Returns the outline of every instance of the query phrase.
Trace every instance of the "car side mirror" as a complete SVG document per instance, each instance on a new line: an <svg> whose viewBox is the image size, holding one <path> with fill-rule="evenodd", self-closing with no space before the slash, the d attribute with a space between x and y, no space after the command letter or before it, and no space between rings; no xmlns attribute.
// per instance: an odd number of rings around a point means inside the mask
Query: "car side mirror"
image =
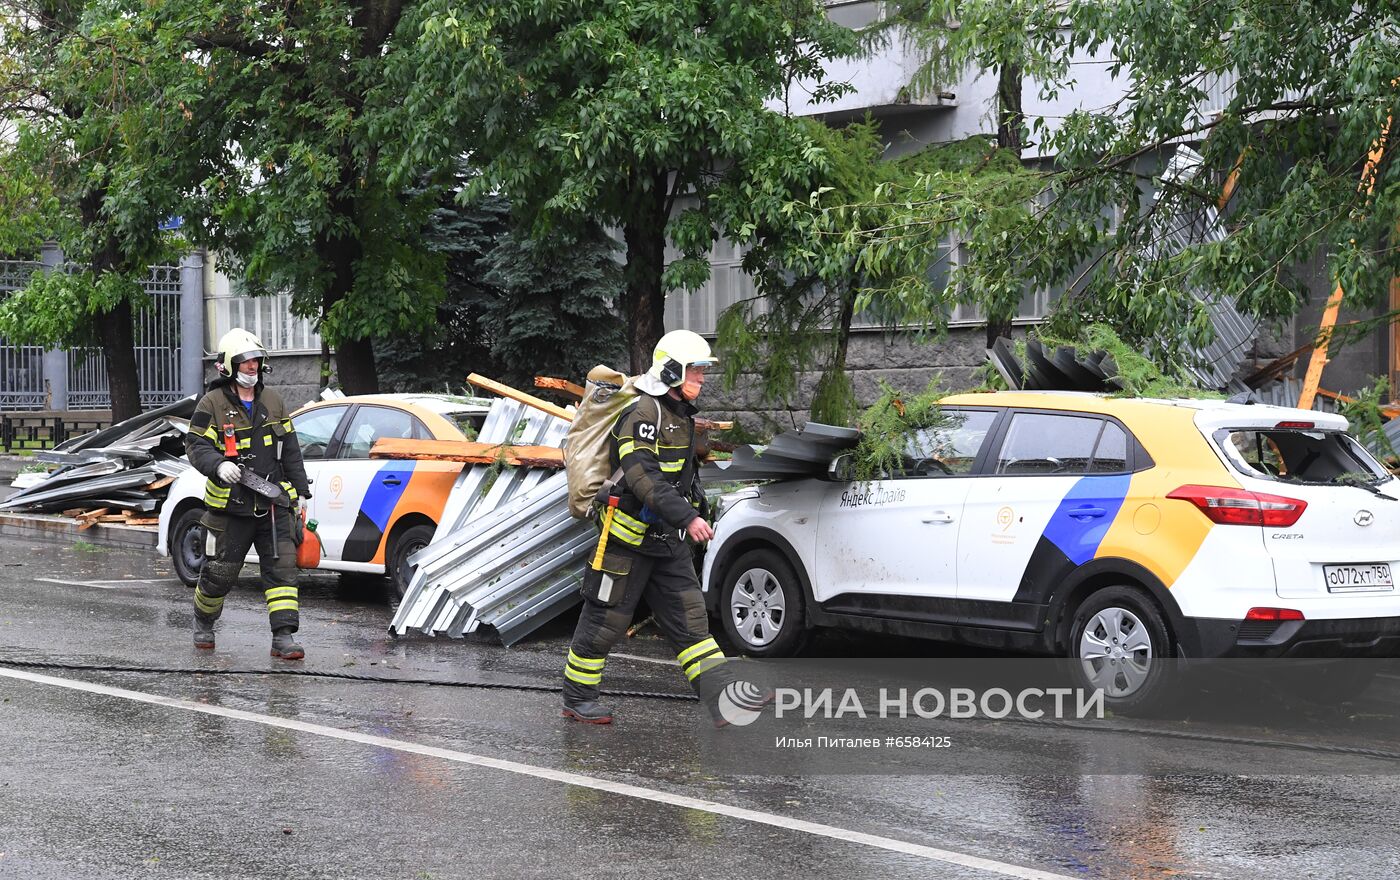
<svg viewBox="0 0 1400 880"><path fill-rule="evenodd" d="M855 464L853 453L845 452L833 458L828 467L827 474L828 479L835 482L849 482L854 478Z"/></svg>

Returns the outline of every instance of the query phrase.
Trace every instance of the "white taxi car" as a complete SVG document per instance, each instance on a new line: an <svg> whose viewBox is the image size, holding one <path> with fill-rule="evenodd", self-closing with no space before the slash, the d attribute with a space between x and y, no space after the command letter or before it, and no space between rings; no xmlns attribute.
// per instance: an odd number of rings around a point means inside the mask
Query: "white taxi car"
<svg viewBox="0 0 1400 880"><path fill-rule="evenodd" d="M413 572L406 559L430 542L462 463L369 459L370 448L382 437L465 441L476 434L490 408L490 400L433 394L380 394L345 397L311 404L292 414L312 492L308 517L317 520L322 546L320 569L389 576L392 588L400 598ZM177 577L191 587L197 582L205 552L204 529L200 523L205 477L191 469L174 482L160 512L158 553L172 557ZM248 561L257 561L255 550Z"/></svg>
<svg viewBox="0 0 1400 880"><path fill-rule="evenodd" d="M867 484L842 478L839 459L828 478L773 483L727 495L702 571L708 602L732 641L752 656L785 656L798 650L811 626L832 626L1081 659L1093 683L1123 701L1147 685L1151 657L1292 656L1395 656L1400 653L1400 484L1348 434L1346 419L1334 414L1218 401L1124 399L1055 391L952 395L942 403L946 424L920 433L901 472Z"/></svg>

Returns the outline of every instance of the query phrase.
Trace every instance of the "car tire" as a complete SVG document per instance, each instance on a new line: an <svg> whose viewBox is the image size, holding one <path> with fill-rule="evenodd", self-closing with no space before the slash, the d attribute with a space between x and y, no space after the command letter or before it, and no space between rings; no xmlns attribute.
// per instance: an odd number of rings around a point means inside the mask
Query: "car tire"
<svg viewBox="0 0 1400 880"><path fill-rule="evenodd" d="M787 657L797 653L807 639L804 590L791 566L781 554L771 549L760 549L746 553L727 568L720 595L718 611L725 634L732 644L746 655L757 657Z"/></svg>
<svg viewBox="0 0 1400 880"><path fill-rule="evenodd" d="M1115 586L1099 590L1086 598L1077 608L1071 623L1068 646L1072 672L1078 686L1087 690L1103 689L1105 708L1120 713L1158 713L1167 708L1176 690L1174 660L1178 653L1165 620L1155 603L1142 590L1127 586Z"/></svg>
<svg viewBox="0 0 1400 880"><path fill-rule="evenodd" d="M206 530L202 522L203 508L195 507L181 513L172 525L168 539L170 554L175 573L181 582L192 588L197 585L205 559Z"/></svg>
<svg viewBox="0 0 1400 880"><path fill-rule="evenodd" d="M436 526L420 524L412 526L396 536L390 553L386 570L389 580L390 599L396 602L402 600L411 582L414 567L408 564L407 559L430 543L436 531Z"/></svg>

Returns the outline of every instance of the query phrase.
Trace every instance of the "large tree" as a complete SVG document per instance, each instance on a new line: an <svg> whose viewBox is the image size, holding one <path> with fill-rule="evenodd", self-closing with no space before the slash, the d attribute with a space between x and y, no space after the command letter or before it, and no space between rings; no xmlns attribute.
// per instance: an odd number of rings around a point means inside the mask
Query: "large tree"
<svg viewBox="0 0 1400 880"><path fill-rule="evenodd" d="M57 240L69 263L66 271L34 274L27 288L12 295L0 307L0 333L18 343L64 347L99 344L105 362L114 419L136 416L141 410L134 344L133 315L147 299L141 285L151 263L170 258L175 244L159 231L161 221L176 211L182 186L207 172L198 150L175 153L160 148L160 134L185 129L189 121L171 80L178 82L178 62L148 45L146 36L115 12L97 14L80 0L43 0L32 5L7 2L0 6L0 117L13 126L0 140L0 252L33 253L44 240Z"/></svg>
<svg viewBox="0 0 1400 880"><path fill-rule="evenodd" d="M1105 321L1164 361L1180 363L1212 333L1203 290L1263 319L1294 314L1307 295L1307 263L1325 253L1328 276L1357 304L1383 304L1400 265L1394 234L1400 214L1400 171L1389 126L1400 92L1400 12L1392 5L1329 0L1284 5L1266 0L1170 0L1149 4L1075 0L1055 8L1061 28L1030 31L1027 56L1051 60L1038 87L1044 95L1063 94L1075 86L1074 53L1099 55L1124 88L1123 98L1106 106L1085 107L1063 120L1033 122L1031 131L1057 162L1043 174L1043 196L1023 218L993 237L974 233L969 260L959 267L957 280L968 299L992 302L1009 293L1045 287L1063 291L1054 323L1067 336L1085 321ZM854 262L875 277L912 280L926 271L926 251L949 231L939 198L928 195L939 182L930 174L883 193L880 202L899 206L885 228L857 227L844 239ZM1207 219L1228 191L1222 214L1228 235L1169 245L1163 240L1179 230L1174 218ZM959 7L964 28L983 22L989 33L960 38L996 40L997 11L1021 8L1017 0L964 0ZM1161 182L1162 166L1182 142L1194 143L1205 158L1195 174ZM852 227L842 219L873 206L819 203L819 217L835 232Z"/></svg>
<svg viewBox="0 0 1400 880"><path fill-rule="evenodd" d="M368 129L376 108L398 103L383 79L391 57L422 51L419 41L394 39L407 4L394 0L317 0L289 5L179 0L154 4L123 0L72 0L37 14L16 5L3 44L20 62L8 106L29 114L20 140L8 148L12 167L51 170L49 190L72 206L63 244L73 259L91 267L92 282L79 291L77 279L40 279L47 289L31 303L21 296L9 311L28 340L50 342L38 332L58 323L51 302L92 315L109 353L114 406L124 412L136 391L130 348L129 304L140 295L129 281L155 254L158 221L170 214L183 215L188 241L218 249L252 292L291 292L296 313L318 319L322 335L335 347L340 384L353 394L378 390L372 337L419 330L434 320L445 268L444 256L423 245L427 219L452 181L456 161L406 171L401 183L387 182L378 143ZM55 300L55 285L71 293Z"/></svg>
<svg viewBox="0 0 1400 880"><path fill-rule="evenodd" d="M170 2L149 12L154 26L191 59L201 80L197 100L204 110L222 115L227 141L238 159L200 188L200 237L235 257L233 264L254 291L291 291L297 313L318 318L321 332L335 348L338 378L347 393L378 391L373 337L418 331L432 323L442 293L444 256L425 245L424 230L456 163L413 169L396 185L387 181L380 147L369 126L377 105L397 103L384 78L393 60L404 54L417 57L420 45L396 36L410 4L397 0L329 0L262 6L224 0L217 2Z"/></svg>
<svg viewBox="0 0 1400 880"><path fill-rule="evenodd" d="M809 123L828 160L813 200L844 205L823 213L795 209L746 256L746 266L755 276L758 298L736 304L722 315L719 328L727 381L735 382L741 374L756 374L765 399L789 405L800 387L798 371L822 371L811 401L812 420L843 425L855 419L857 403L845 364L849 338L857 318L937 334L945 329L946 317L959 298L958 286L950 283L949 249L934 244L915 257L887 260L885 254L901 250L899 225L913 184L922 185L923 220L970 241L980 238L992 240L1021 223L1040 184L1038 176L1025 170L1017 156L986 136L933 147L893 160L881 159L885 146L876 123L869 119L837 130ZM905 272L914 258L922 268L917 275ZM867 252L851 243L877 241Z"/></svg>
<svg viewBox="0 0 1400 880"><path fill-rule="evenodd" d="M483 173L464 196L469 199L493 190L510 198L516 211L538 231L588 220L619 228L624 243L626 291L623 304L632 371L645 369L661 327L666 290L703 283L709 272L707 256L717 233L748 243L766 218L776 218L795 193L807 193L824 157L804 128L776 108L796 81L820 95L841 87L823 85L822 62L854 48L851 34L828 23L816 0L656 0L640 3L539 3L526 0L426 0L415 9L411 22L422 47L416 58L391 59L406 98L394 113L384 113L377 129L383 142L399 141L401 179L466 150ZM668 239L681 256L667 265Z"/></svg>
<svg viewBox="0 0 1400 880"><path fill-rule="evenodd" d="M623 327L615 309L622 292L622 270L615 258L616 244L594 225L532 238L513 226L508 203L498 197L487 197L465 207L447 198L433 216L426 244L447 257L446 295L437 308L437 321L424 331L376 339L383 382L388 390L463 389L466 376L473 371L527 389L536 375L560 376L580 383L587 370L597 363L614 364L625 351Z"/></svg>

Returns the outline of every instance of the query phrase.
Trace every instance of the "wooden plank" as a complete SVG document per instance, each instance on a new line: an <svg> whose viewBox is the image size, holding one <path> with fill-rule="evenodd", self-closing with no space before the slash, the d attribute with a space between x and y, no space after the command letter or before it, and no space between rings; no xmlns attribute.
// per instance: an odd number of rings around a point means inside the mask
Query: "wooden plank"
<svg viewBox="0 0 1400 880"><path fill-rule="evenodd" d="M573 382L560 378L537 376L534 381L536 387L554 390L569 394L581 400L586 393L586 389Z"/></svg>
<svg viewBox="0 0 1400 880"><path fill-rule="evenodd" d="M76 518L82 514L85 510L84 508L73 508L62 511L61 515L65 517Z"/></svg>
<svg viewBox="0 0 1400 880"><path fill-rule="evenodd" d="M573 415L564 409L534 396L477 374L473 373L468 376L467 381L474 386L491 392L500 396L515 400L554 416L572 422Z"/></svg>
<svg viewBox="0 0 1400 880"><path fill-rule="evenodd" d="M1301 357L1313 348L1313 342L1308 343L1289 353L1271 362L1243 379L1245 384L1251 387L1257 388L1269 381L1275 380L1294 365Z"/></svg>
<svg viewBox="0 0 1400 880"><path fill-rule="evenodd" d="M371 459L403 459L453 461L475 464L492 464L502 461L508 466L562 468L564 464L562 450L556 447L538 446L505 446L480 442L383 438L375 443L370 452Z"/></svg>
<svg viewBox="0 0 1400 880"><path fill-rule="evenodd" d="M1344 294L1342 286L1338 282L1325 307L1316 340L1316 345L1310 358L1297 406L1301 409L1311 409L1318 391L1323 370L1329 361L1328 348ZM1369 152L1358 189L1367 199L1373 194L1376 172L1385 155L1388 137L1394 117L1388 117L1378 137Z"/></svg>
<svg viewBox="0 0 1400 880"><path fill-rule="evenodd" d="M1344 403L1354 403L1356 399L1350 396L1326 389L1319 388L1316 392L1318 396ZM1379 411L1388 418L1394 418L1400 415L1400 407L1394 406L1381 406Z"/></svg>
<svg viewBox="0 0 1400 880"><path fill-rule="evenodd" d="M707 433L713 431L720 431L733 429L734 421L716 421L697 417L695 420L696 430L701 433Z"/></svg>
<svg viewBox="0 0 1400 880"><path fill-rule="evenodd" d="M87 511L79 515L78 518L85 520L91 519L105 515L109 513L109 509L105 507Z"/></svg>
<svg viewBox="0 0 1400 880"><path fill-rule="evenodd" d="M94 518L87 522L110 523L124 523L128 521L129 517L122 515L111 514Z"/></svg>
<svg viewBox="0 0 1400 880"><path fill-rule="evenodd" d="M140 526L159 525L159 517L135 517L127 520L125 524L136 526Z"/></svg>
<svg viewBox="0 0 1400 880"><path fill-rule="evenodd" d="M142 487L147 491L155 491L164 488L174 482L175 477L171 476L166 476Z"/></svg>

